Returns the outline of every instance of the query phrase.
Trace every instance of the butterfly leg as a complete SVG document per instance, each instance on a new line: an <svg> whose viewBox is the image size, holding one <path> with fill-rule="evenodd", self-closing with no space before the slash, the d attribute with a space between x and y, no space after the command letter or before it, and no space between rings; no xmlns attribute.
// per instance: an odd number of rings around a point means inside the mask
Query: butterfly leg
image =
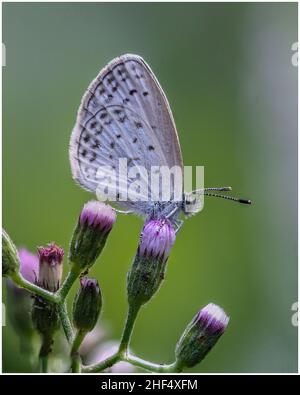
<svg viewBox="0 0 300 395"><path fill-rule="evenodd" d="M177 219L174 223L175 227L175 233L177 234L178 232L181 228L184 222L185 221Z"/></svg>
<svg viewBox="0 0 300 395"><path fill-rule="evenodd" d="M114 210L115 212L127 215L127 214L131 214L134 212L130 210L126 211L115 209Z"/></svg>
<svg viewBox="0 0 300 395"><path fill-rule="evenodd" d="M179 207L177 206L175 206L174 209L172 209L168 214L167 212L166 218L170 219L172 222L172 216L174 216L175 214L178 214L179 210ZM178 216L176 215L176 217Z"/></svg>

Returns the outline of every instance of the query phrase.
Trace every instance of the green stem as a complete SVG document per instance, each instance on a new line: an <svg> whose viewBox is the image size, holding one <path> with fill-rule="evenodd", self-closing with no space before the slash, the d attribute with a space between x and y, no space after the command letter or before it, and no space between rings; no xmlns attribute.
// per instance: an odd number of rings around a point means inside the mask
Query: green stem
<svg viewBox="0 0 300 395"><path fill-rule="evenodd" d="M128 311L125 325L123 331L121 341L120 340L119 353L120 355L125 354L127 351L133 329L137 316L141 306L139 305L130 305L128 309Z"/></svg>
<svg viewBox="0 0 300 395"><path fill-rule="evenodd" d="M124 354L126 354L129 343L134 325L136 318L140 308L140 305L134 305L136 306L129 305L128 311L125 325L123 331L118 352L109 357L103 361L100 362L93 365L87 366L82 368L82 372L87 373L93 373L100 372L112 366L123 359Z"/></svg>
<svg viewBox="0 0 300 395"><path fill-rule="evenodd" d="M73 332L73 328L68 315L66 302L65 301L58 304L58 310L60 318L64 331L64 332L69 343L72 343L74 336Z"/></svg>
<svg viewBox="0 0 300 395"><path fill-rule="evenodd" d="M78 330L74 339L71 351L71 358L72 362L71 369L73 373L80 373L81 371L81 359L78 351L81 344L86 334L86 332L81 330Z"/></svg>
<svg viewBox="0 0 300 395"><path fill-rule="evenodd" d="M79 355L77 354L73 356L72 357L71 362L72 360L71 368L71 372L74 373L81 373L81 359Z"/></svg>
<svg viewBox="0 0 300 395"><path fill-rule="evenodd" d="M122 360L130 363L135 366L139 367L152 372L159 373L172 373L179 372L182 370L181 369L177 363L178 362L175 362L171 364L158 364L147 361L144 360L136 356L132 355L126 355L124 356L123 356Z"/></svg>
<svg viewBox="0 0 300 395"><path fill-rule="evenodd" d="M77 265L76 264L72 264L71 268L67 276L59 290L57 291L57 295L62 301L65 300L65 299L71 288L74 283L79 276L81 272L81 268Z"/></svg>
<svg viewBox="0 0 300 395"><path fill-rule="evenodd" d="M58 309L61 322L67 339L69 343L72 343L74 338L73 328L68 315L66 302L65 300L72 286L80 274L82 269L77 265L73 264L67 276L59 290L57 292L57 296L59 299Z"/></svg>
<svg viewBox="0 0 300 395"><path fill-rule="evenodd" d="M100 372L112 366L121 360L118 352L116 353L104 360L100 362L93 365L83 367L82 370L83 373L95 373Z"/></svg>
<svg viewBox="0 0 300 395"><path fill-rule="evenodd" d="M41 357L40 358L40 372L43 373L47 373L48 371L48 356L43 356Z"/></svg>
<svg viewBox="0 0 300 395"><path fill-rule="evenodd" d="M41 346L39 354L40 364L40 371L43 373L47 373L48 371L48 357L52 350L53 338L52 336L44 335L42 335L41 338Z"/></svg>
<svg viewBox="0 0 300 395"><path fill-rule="evenodd" d="M51 302L58 303L59 301L59 297L55 294L44 289L28 281L22 277L20 273L14 273L11 277L14 282L20 287L25 289L37 295L38 295Z"/></svg>
<svg viewBox="0 0 300 395"><path fill-rule="evenodd" d="M133 365L155 373L172 373L181 372L182 368L176 361L171 364L158 364L146 361L136 356L129 354L121 356L119 353L115 353L110 357L100 362L93 365L87 366L82 368L82 373L95 373L100 372L112 366L120 361L124 361L132 364Z"/></svg>

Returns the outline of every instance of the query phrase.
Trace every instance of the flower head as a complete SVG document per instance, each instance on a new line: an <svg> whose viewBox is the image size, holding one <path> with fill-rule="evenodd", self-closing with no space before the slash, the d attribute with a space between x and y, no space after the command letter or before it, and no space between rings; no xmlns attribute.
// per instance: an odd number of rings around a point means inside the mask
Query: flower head
<svg viewBox="0 0 300 395"><path fill-rule="evenodd" d="M64 255L64 253L63 249L58 246L53 242L44 247L38 247L38 254L40 262L45 262L53 266L61 263Z"/></svg>
<svg viewBox="0 0 300 395"><path fill-rule="evenodd" d="M38 284L49 291L53 292L57 291L60 286L62 277L62 272L63 268L62 263L64 253L63 249L59 247L54 243L50 243L45 247L38 247L39 269Z"/></svg>
<svg viewBox="0 0 300 395"><path fill-rule="evenodd" d="M221 307L212 303L210 303L199 311L196 317L196 320L203 330L212 335L217 335L215 334L221 335L225 331L227 327L229 322L229 318Z"/></svg>
<svg viewBox="0 0 300 395"><path fill-rule="evenodd" d="M140 255L157 257L167 261L171 248L175 241L175 232L173 227L170 221L166 219L160 220L151 220L146 223L143 229L141 236L141 241L139 247L139 251Z"/></svg>
<svg viewBox="0 0 300 395"><path fill-rule="evenodd" d="M116 214L112 207L101 202L97 201L90 201L84 205L81 213L71 241L69 257L71 262L78 265L83 269L81 270L88 269L95 262L104 248L108 235L110 232L116 219Z"/></svg>
<svg viewBox="0 0 300 395"><path fill-rule="evenodd" d="M34 254L24 248L19 248L18 253L20 260L20 272L23 277L28 281L32 283L33 283L37 282L39 271L39 258Z"/></svg>
<svg viewBox="0 0 300 395"><path fill-rule="evenodd" d="M229 322L229 318L222 308L212 303L210 303L198 312L192 321L187 327L181 337L176 347L176 356L177 364L183 367L192 367L201 361L208 353L225 331Z"/></svg>
<svg viewBox="0 0 300 395"><path fill-rule="evenodd" d="M164 277L166 269L166 263L172 246L175 240L175 232L170 221L165 219L147 221L142 231L139 246L133 263L127 277L127 291L129 304L134 305L140 305L149 301L159 288Z"/></svg>
<svg viewBox="0 0 300 395"><path fill-rule="evenodd" d="M102 232L109 232L115 222L116 218L116 214L114 210L110 206L98 201L88 201L84 206L80 215L80 223L82 226L85 225L97 229Z"/></svg>

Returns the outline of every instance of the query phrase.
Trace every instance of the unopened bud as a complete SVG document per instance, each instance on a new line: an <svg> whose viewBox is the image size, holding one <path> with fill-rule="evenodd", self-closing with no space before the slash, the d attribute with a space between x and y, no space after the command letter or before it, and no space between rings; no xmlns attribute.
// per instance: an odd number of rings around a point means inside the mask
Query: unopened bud
<svg viewBox="0 0 300 395"><path fill-rule="evenodd" d="M223 310L218 306L212 303L210 303L197 313L197 314L192 321L187 327L181 337L176 347L176 351L175 352L178 365L184 367L192 367L199 363L208 353L215 344L226 329L229 321L229 318Z"/></svg>
<svg viewBox="0 0 300 395"><path fill-rule="evenodd" d="M61 283L63 267L62 262L64 254L64 250L53 243L52 243L45 247L38 247L39 264L39 268L38 285L52 292L56 292L60 286Z"/></svg>
<svg viewBox="0 0 300 395"><path fill-rule="evenodd" d="M73 309L73 318L74 326L79 330L86 332L90 332L95 326L99 317L102 305L102 298L100 288L98 283L96 279L91 279L84 277L80 279L80 287L78 291L74 300Z"/></svg>
<svg viewBox="0 0 300 395"><path fill-rule="evenodd" d="M116 219L115 211L110 206L98 201L90 201L84 205L81 213L71 241L69 257L71 262L75 263L83 269L88 269L97 259L105 245L107 237L111 230Z"/></svg>
<svg viewBox="0 0 300 395"><path fill-rule="evenodd" d="M41 287L51 292L56 292L60 287L62 276L62 262L64 253L63 249L52 243L47 246L38 248L39 266L39 271L37 284ZM59 328L59 317L57 304L46 300L39 296L35 296L32 313L32 317L35 328L41 334L43 341L42 347L40 353L41 356L46 355L51 351L52 340L54 332Z"/></svg>

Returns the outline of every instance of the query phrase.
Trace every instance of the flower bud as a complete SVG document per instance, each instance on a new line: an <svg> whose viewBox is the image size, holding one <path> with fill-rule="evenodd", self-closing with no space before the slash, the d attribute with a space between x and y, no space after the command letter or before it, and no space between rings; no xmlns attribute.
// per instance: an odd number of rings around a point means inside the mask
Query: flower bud
<svg viewBox="0 0 300 395"><path fill-rule="evenodd" d="M38 247L39 264L39 268L38 285L51 292L56 292L60 286L61 283L63 267L62 262L64 254L64 250L53 243L52 243L45 247Z"/></svg>
<svg viewBox="0 0 300 395"><path fill-rule="evenodd" d="M58 313L57 304L52 302L47 301L41 297L36 296L34 300L32 311L32 318L35 328L43 338L48 339L52 339L54 333L59 327L59 317ZM45 351L45 356L50 350L49 348L48 352ZM48 347L50 348L51 341Z"/></svg>
<svg viewBox="0 0 300 395"><path fill-rule="evenodd" d="M177 344L175 353L176 355L176 360L179 366L184 367L192 367L199 363L207 354L216 343L219 338L225 331L229 322L229 318L223 310L222 308L212 303L210 303L197 313L192 322L188 325Z"/></svg>
<svg viewBox="0 0 300 395"><path fill-rule="evenodd" d="M62 262L64 253L63 249L52 243L45 247L38 247L39 267L39 271L37 284L41 287L51 292L56 292L60 287L62 276ZM37 296L35 298L32 313L32 317L36 330L42 335L43 342L40 355L47 355L51 350L52 340L54 332L59 328L59 318L57 304L52 302L47 301L41 297Z"/></svg>
<svg viewBox="0 0 300 395"><path fill-rule="evenodd" d="M97 259L105 245L107 237L111 230L116 219L115 211L110 206L98 201L90 201L85 204L79 217L79 219L71 241L69 257L70 261L77 264L83 269L88 269Z"/></svg>
<svg viewBox="0 0 300 395"><path fill-rule="evenodd" d="M102 304L102 298L100 289L98 283L96 279L91 279L84 277L80 281L80 287L78 291L74 300L73 307L73 318L74 326L79 330L86 332L90 332L94 328L96 324L101 310Z"/></svg>
<svg viewBox="0 0 300 395"><path fill-rule="evenodd" d="M8 234L6 233L4 229L2 229L2 275L6 277L11 275L19 271L19 259L16 247L15 246Z"/></svg>
<svg viewBox="0 0 300 395"><path fill-rule="evenodd" d="M159 220L151 220L146 223L142 232L139 246L132 266L127 276L127 291L129 304L141 305L150 300L150 299L158 289L164 277L166 267L166 263L172 246L175 240L175 232L173 227L169 220L165 219Z"/></svg>

